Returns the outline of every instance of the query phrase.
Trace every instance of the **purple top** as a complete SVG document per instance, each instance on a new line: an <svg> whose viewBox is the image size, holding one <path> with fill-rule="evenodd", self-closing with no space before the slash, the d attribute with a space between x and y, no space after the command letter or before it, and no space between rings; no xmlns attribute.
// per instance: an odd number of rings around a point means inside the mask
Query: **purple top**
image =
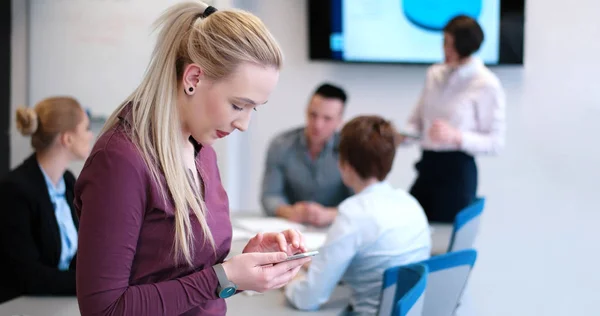
<svg viewBox="0 0 600 316"><path fill-rule="evenodd" d="M124 125L129 123L129 115L122 115L120 123L99 138L84 166L75 186L75 207L80 219L76 279L78 304L83 315L226 315L226 302L217 296L218 281L212 265L223 262L230 250L232 233L227 196L221 182L214 149L208 146L197 145L196 165L204 185L205 203L208 208L206 218L216 244L216 257L209 243L203 246L203 237L198 222L192 217L196 241L193 256L194 270L183 264L176 266L173 259L174 231L174 207L171 201L165 205L146 165L138 150L125 133Z"/></svg>

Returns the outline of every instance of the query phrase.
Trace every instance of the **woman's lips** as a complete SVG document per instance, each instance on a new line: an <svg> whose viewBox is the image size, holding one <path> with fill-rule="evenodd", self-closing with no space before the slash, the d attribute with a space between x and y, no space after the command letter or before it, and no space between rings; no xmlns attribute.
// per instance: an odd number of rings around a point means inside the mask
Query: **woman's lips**
<svg viewBox="0 0 600 316"><path fill-rule="evenodd" d="M218 131L216 132L218 137L221 138L222 138L230 134L229 132L225 132L220 130L216 130Z"/></svg>

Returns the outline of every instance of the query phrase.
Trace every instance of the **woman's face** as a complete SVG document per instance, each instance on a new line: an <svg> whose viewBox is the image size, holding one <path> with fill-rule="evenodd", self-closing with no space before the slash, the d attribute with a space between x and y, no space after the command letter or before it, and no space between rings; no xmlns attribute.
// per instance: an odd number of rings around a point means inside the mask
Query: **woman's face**
<svg viewBox="0 0 600 316"><path fill-rule="evenodd" d="M460 59L460 57L458 53L455 48L454 42L454 38L451 34L447 33L444 33L444 39L443 46L445 61L446 64L454 65L459 63Z"/></svg>
<svg viewBox="0 0 600 316"><path fill-rule="evenodd" d="M195 65L189 65L184 73L180 95L180 114L182 118L184 132L191 134L196 141L205 145L211 145L216 140L224 137L236 130L245 131L248 127L252 113L260 105L266 103L271 93L277 84L279 76L279 71L273 67L266 67L254 64L246 63L239 66L233 74L226 78L216 81L205 78L200 68ZM189 87L193 87L193 92L189 92Z"/></svg>
<svg viewBox="0 0 600 316"><path fill-rule="evenodd" d="M82 160L86 159L90 152L93 138L93 134L90 129L90 120L83 110L82 113L82 119L75 128L74 130L65 132L63 134L63 144L70 152L74 158L78 160Z"/></svg>

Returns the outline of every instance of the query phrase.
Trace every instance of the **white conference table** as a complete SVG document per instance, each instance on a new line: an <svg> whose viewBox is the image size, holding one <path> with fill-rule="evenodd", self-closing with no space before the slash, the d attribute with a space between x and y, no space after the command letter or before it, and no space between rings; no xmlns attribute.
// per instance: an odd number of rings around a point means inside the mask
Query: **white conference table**
<svg viewBox="0 0 600 316"><path fill-rule="evenodd" d="M289 306L282 291L280 290L274 290L263 293L254 293L252 296L242 292L227 300L228 315L304 315L308 314L316 316L337 315L344 310L348 303L348 298L350 294L350 290L340 285L334 292L329 302L322 306L321 310L314 312L304 312L296 310ZM80 316L77 301L75 297L29 297L23 296L0 305L0 316ZM244 240L236 240L232 241L231 256L241 252L246 243ZM235 228L235 220L240 215L236 215L232 220ZM318 232L319 230L310 229L313 232Z"/></svg>

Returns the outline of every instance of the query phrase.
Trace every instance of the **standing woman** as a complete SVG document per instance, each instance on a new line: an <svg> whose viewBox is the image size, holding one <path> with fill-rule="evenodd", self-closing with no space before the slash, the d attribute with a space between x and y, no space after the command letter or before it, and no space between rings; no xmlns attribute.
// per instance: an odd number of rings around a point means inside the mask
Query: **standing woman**
<svg viewBox="0 0 600 316"><path fill-rule="evenodd" d="M2 273L0 285L0 303L21 295L75 295L75 257L77 250L77 229L78 223L73 204L75 177L67 168L72 162L85 159L89 153L93 136L89 128L90 123L88 117L78 102L71 97L51 97L40 102L33 108L22 107L17 110L16 117L17 128L24 136L31 136L31 144L35 152L20 165L5 176L0 182L0 199L3 203L0 213L0 269Z"/></svg>
<svg viewBox="0 0 600 316"><path fill-rule="evenodd" d="M484 39L483 31L477 21L467 16L458 16L449 21L444 30L444 48L445 62L431 66L427 72L425 85L419 101L410 118L408 126L409 134L419 134L422 151L422 158L416 165L418 177L409 191L422 205L430 222L452 222L459 211L474 201L477 191L478 174L474 156L482 154L495 154L504 146L505 120L505 95L499 80L482 62L479 58L472 56L480 47ZM397 141L407 143L410 136L403 136L399 135Z"/></svg>
<svg viewBox="0 0 600 316"><path fill-rule="evenodd" d="M157 22L161 28L149 66L141 83L128 99L112 114L83 169L75 187L75 205L80 216L80 229L77 280L77 297L82 315L226 315L225 299L239 290L263 291L284 286L309 259L280 263L287 255L305 250L301 235L294 231L260 234L250 240L241 254L224 261L230 250L232 234L227 195L221 183L213 142L236 130L244 131L248 126L251 114L260 105L266 103L277 82L283 56L276 41L258 18L244 11L218 11L200 2L189 2L172 5Z"/></svg>

